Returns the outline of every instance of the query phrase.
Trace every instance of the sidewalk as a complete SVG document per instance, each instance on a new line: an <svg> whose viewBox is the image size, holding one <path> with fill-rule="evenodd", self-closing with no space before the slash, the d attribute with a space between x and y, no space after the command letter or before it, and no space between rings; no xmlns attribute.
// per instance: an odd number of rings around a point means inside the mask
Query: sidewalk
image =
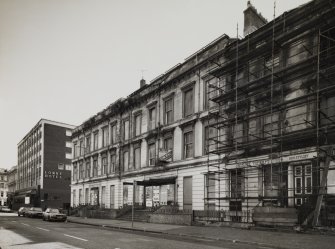
<svg viewBox="0 0 335 249"><path fill-rule="evenodd" d="M287 249L292 248L296 249L300 248L309 249L333 249L335 242L335 236L316 234L304 234L266 231L248 230L226 227L193 226L185 226L139 222L134 222L133 228L130 221L103 219L99 219L75 217L68 217L68 222L92 225L118 229L156 233L172 235L178 236L193 237L205 239L219 240L245 244L252 244L264 247L269 247L281 249Z"/></svg>

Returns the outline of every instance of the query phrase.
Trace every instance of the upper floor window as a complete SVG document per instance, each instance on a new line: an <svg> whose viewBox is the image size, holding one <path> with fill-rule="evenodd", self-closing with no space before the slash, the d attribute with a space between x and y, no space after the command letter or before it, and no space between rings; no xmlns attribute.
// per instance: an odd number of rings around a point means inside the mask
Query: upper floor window
<svg viewBox="0 0 335 249"><path fill-rule="evenodd" d="M113 172L115 172L116 160L116 154L114 153L113 152L110 156L110 173Z"/></svg>
<svg viewBox="0 0 335 249"><path fill-rule="evenodd" d="M77 164L74 164L73 167L73 179L74 181L77 180Z"/></svg>
<svg viewBox="0 0 335 249"><path fill-rule="evenodd" d="M93 177L97 176L98 174L98 162L97 158L94 158L93 161Z"/></svg>
<svg viewBox="0 0 335 249"><path fill-rule="evenodd" d="M136 114L134 117L134 134L135 136L139 136L141 133L141 121L142 119L141 114Z"/></svg>
<svg viewBox="0 0 335 249"><path fill-rule="evenodd" d="M148 150L149 166L151 166L155 165L156 157L156 147L154 142L149 144L148 145Z"/></svg>
<svg viewBox="0 0 335 249"><path fill-rule="evenodd" d="M79 167L79 172L80 170L79 174L79 178L82 179L84 178L85 170L83 162L81 160Z"/></svg>
<svg viewBox="0 0 335 249"><path fill-rule="evenodd" d="M151 107L151 109L150 107L148 111L149 113L149 130L157 128L156 127L156 109L155 107Z"/></svg>
<svg viewBox="0 0 335 249"><path fill-rule="evenodd" d="M97 150L98 148L98 138L99 134L98 131L96 131L93 136L93 150Z"/></svg>
<svg viewBox="0 0 335 249"><path fill-rule="evenodd" d="M107 172L107 168L108 166L107 161L107 157L105 156L103 157L102 158L102 173L104 176Z"/></svg>
<svg viewBox="0 0 335 249"><path fill-rule="evenodd" d="M117 124L115 123L111 125L111 144L113 144L117 142Z"/></svg>
<svg viewBox="0 0 335 249"><path fill-rule="evenodd" d="M109 129L108 131L109 127L107 126L106 126L102 128L102 141L103 147L106 147L108 144L109 138L108 140L109 134Z"/></svg>
<svg viewBox="0 0 335 249"><path fill-rule="evenodd" d="M183 116L186 117L187 117L193 114L194 112L194 91L193 87L188 87L190 88L185 89L183 93Z"/></svg>
<svg viewBox="0 0 335 249"><path fill-rule="evenodd" d="M183 137L184 149L183 154L184 158L189 158L194 156L194 140L193 127L188 127L184 129Z"/></svg>
<svg viewBox="0 0 335 249"><path fill-rule="evenodd" d="M139 169L141 165L140 166L141 160L141 149L140 144L136 144L134 147L134 167L135 169Z"/></svg>
<svg viewBox="0 0 335 249"><path fill-rule="evenodd" d="M82 138L79 142L79 154L81 157L84 153L84 142Z"/></svg>
<svg viewBox="0 0 335 249"><path fill-rule="evenodd" d="M85 146L86 148L86 152L89 153L91 149L91 138L92 137L88 136L86 138L86 146Z"/></svg>
<svg viewBox="0 0 335 249"><path fill-rule="evenodd" d="M173 117L173 97L171 97L167 98L164 102L164 120L165 124L170 124L172 123L174 118Z"/></svg>
<svg viewBox="0 0 335 249"><path fill-rule="evenodd" d="M73 149L74 147L73 151L73 155L75 159L78 155L78 147L77 143L73 143Z"/></svg>
<svg viewBox="0 0 335 249"><path fill-rule="evenodd" d="M86 176L88 179L91 175L91 165L90 160L87 160L86 163Z"/></svg>
<svg viewBox="0 0 335 249"><path fill-rule="evenodd" d="M217 140L221 140L218 137L218 129L209 125L205 127L205 133L204 150L204 154L207 154L214 151L216 149L217 145Z"/></svg>
<svg viewBox="0 0 335 249"><path fill-rule="evenodd" d="M129 167L129 153L128 151L124 151L123 156L123 167L124 171L128 171Z"/></svg>
<svg viewBox="0 0 335 249"><path fill-rule="evenodd" d="M129 120L124 120L123 123L123 138L124 140L128 140L129 138Z"/></svg>

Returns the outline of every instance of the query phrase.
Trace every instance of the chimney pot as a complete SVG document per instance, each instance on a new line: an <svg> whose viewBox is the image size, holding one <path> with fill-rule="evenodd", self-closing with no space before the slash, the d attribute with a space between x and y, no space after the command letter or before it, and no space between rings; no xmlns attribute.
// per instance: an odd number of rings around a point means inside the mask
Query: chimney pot
<svg viewBox="0 0 335 249"><path fill-rule="evenodd" d="M142 78L140 81L140 88L144 87L146 85L146 81Z"/></svg>

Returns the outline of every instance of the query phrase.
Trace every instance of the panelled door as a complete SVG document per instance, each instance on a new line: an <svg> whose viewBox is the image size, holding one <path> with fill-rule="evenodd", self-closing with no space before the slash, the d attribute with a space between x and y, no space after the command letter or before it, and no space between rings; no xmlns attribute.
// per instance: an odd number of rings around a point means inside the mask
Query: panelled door
<svg viewBox="0 0 335 249"><path fill-rule="evenodd" d="M192 176L188 177L184 177L183 180L183 209L186 210L192 210Z"/></svg>
<svg viewBox="0 0 335 249"><path fill-rule="evenodd" d="M304 165L299 165L294 167L294 181L295 187L294 191L295 195L295 206L299 206L305 203L307 199L308 195L312 194L312 165L310 164L306 164Z"/></svg>

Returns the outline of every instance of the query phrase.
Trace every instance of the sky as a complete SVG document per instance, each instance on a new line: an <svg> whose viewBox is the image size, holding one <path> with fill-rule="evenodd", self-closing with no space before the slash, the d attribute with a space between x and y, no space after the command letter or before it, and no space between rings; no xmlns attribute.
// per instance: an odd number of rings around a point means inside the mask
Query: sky
<svg viewBox="0 0 335 249"><path fill-rule="evenodd" d="M121 97L125 97L139 88L142 75L148 82L163 73L224 33L232 37L236 37L236 27L239 26L239 35L243 37L243 11L247 5L247 0L83 0L0 0L0 133L0 168L10 168L17 164L17 144L41 118L53 120L78 126L87 119ZM250 0L256 8L269 21L273 20L274 0ZM309 1L305 0L276 0L276 16Z"/></svg>

